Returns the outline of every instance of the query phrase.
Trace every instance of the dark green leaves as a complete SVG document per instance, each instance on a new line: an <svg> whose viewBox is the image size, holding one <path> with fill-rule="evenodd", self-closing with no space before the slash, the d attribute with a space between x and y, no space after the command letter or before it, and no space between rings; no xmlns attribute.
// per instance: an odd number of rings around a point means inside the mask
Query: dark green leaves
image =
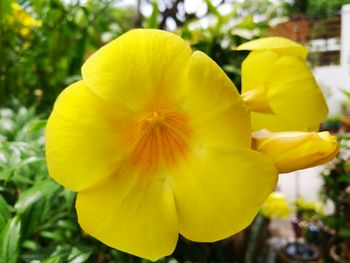
<svg viewBox="0 0 350 263"><path fill-rule="evenodd" d="M5 228L6 225L11 216L10 206L9 206L1 195L0 196L0 231Z"/></svg>
<svg viewBox="0 0 350 263"><path fill-rule="evenodd" d="M16 263L19 255L19 251L21 234L21 225L20 221L18 217L14 217L6 223L4 230L3 228L0 235L0 262L12 263Z"/></svg>
<svg viewBox="0 0 350 263"><path fill-rule="evenodd" d="M22 193L19 198L15 205L18 214L22 215L24 214L33 207L33 205L47 197L51 194L52 194L60 188L60 186L49 179L44 181L43 181L36 184L32 187Z"/></svg>

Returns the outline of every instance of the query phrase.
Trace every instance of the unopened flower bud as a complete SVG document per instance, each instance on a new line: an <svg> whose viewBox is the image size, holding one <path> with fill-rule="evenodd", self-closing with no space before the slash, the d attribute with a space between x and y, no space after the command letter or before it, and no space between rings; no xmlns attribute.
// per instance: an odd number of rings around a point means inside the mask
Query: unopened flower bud
<svg viewBox="0 0 350 263"><path fill-rule="evenodd" d="M280 173L285 173L320 165L327 163L337 155L338 151L338 143L336 137L329 134L329 132L282 132L272 133L266 130L261 130L252 134L252 148L270 157L274 162L277 168Z"/></svg>

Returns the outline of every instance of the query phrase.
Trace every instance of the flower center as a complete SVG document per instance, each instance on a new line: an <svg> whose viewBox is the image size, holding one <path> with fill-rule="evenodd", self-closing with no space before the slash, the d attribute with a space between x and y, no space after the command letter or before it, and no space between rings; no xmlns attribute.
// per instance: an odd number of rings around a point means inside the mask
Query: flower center
<svg viewBox="0 0 350 263"><path fill-rule="evenodd" d="M184 155L188 146L188 138L190 134L186 120L182 114L168 110L161 110L147 113L138 120L133 130L131 137L134 144L132 155L132 162L147 169L154 168L163 162L167 165L173 165L178 159L178 158Z"/></svg>

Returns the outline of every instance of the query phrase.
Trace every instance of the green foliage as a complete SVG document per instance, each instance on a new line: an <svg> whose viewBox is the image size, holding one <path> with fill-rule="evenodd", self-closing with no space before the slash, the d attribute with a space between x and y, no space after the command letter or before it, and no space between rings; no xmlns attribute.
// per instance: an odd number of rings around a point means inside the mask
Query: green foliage
<svg viewBox="0 0 350 263"><path fill-rule="evenodd" d="M21 234L21 223L18 217L12 217L14 218L10 219L2 230L0 236L0 258L1 262L14 263L16 263L19 255L19 250Z"/></svg>
<svg viewBox="0 0 350 263"><path fill-rule="evenodd" d="M160 11L158 7L158 3L156 1L152 1L152 12L148 19L145 21L144 26L146 28L157 28L159 27L158 18L159 14L160 16Z"/></svg>
<svg viewBox="0 0 350 263"><path fill-rule="evenodd" d="M322 15L331 15L336 13L340 11L341 7L345 4L349 4L350 2L349 0L331 0L333 1L325 0L309 0L308 2L308 6L307 13L310 15L315 15L313 16Z"/></svg>
<svg viewBox="0 0 350 263"><path fill-rule="evenodd" d="M305 198L300 197L295 200L294 205L296 213L300 219L301 219L306 222L311 222L318 219L323 217L324 215L324 204L320 202L316 201L311 201L303 199Z"/></svg>
<svg viewBox="0 0 350 263"><path fill-rule="evenodd" d="M83 6L78 0L71 4L64 4L59 0L29 0L21 1L22 13L13 10L0 18L0 105L13 98L17 98L29 105L35 102L39 103L40 110L50 108L59 92L68 85L80 78L80 68L87 56L103 44L102 36L107 35L115 37L131 28L134 14L134 10L127 7L118 9L111 7L113 0L93 1L87 1ZM4 13L8 8L10 1L6 0L1 8ZM32 18L34 25L27 25Z"/></svg>
<svg viewBox="0 0 350 263"><path fill-rule="evenodd" d="M349 138L343 137L340 144L341 151L339 155L322 175L323 181L322 194L324 201L331 201L334 206L334 211L332 214L324 216L322 220L327 227L335 234L331 241L333 244L337 244L346 238L350 237L349 225L350 205L350 173Z"/></svg>
<svg viewBox="0 0 350 263"><path fill-rule="evenodd" d="M286 2L285 5L286 11L289 16L298 15L306 15L310 16L319 17L330 16L338 13L344 4L349 4L350 0L299 0L295 0L291 2Z"/></svg>
<svg viewBox="0 0 350 263"><path fill-rule="evenodd" d="M229 2L226 8L231 11L223 13L221 9L226 3L213 4L212 1L205 1L207 6L207 12L199 16L193 13L183 13L180 3L184 4L183 0L174 1L171 7L164 9L159 8L162 1L139 1L145 5L149 4L153 11L148 17L143 17L140 11L134 7L122 5L116 6L120 1L108 0L71 1L51 0L21 0L17 9L13 8L14 0L3 0L0 9L0 77L0 107L5 105L14 98L19 99L25 105L38 105L38 110L46 112L50 110L55 99L61 90L81 78L81 66L90 54L107 42L135 26L142 25L149 28L166 28L166 22L170 19L175 20L177 32L191 43L192 47L206 53L219 64L236 85L240 86L240 64L248 52L233 52L234 48L247 40L261 36L269 26L269 21L281 16L281 7L276 4L272 5L270 0L256 2L251 0L241 3ZM202 22L208 23L208 27L201 27Z"/></svg>

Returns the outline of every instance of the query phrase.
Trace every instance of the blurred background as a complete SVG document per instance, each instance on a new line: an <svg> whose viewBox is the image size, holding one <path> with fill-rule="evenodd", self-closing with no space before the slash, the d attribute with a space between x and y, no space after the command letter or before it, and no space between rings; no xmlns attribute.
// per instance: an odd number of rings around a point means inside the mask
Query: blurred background
<svg viewBox="0 0 350 263"><path fill-rule="evenodd" d="M341 154L330 165L281 175L277 189L278 193L269 198L251 226L234 236L222 241L211 244L190 242L181 237L174 254L159 261L160 262L350 262L350 162L349 158L350 100L350 0L245 0L89 0L0 0L0 263L23 262L42 262L47 263L70 262L148 262L112 249L89 237L78 227L74 208L75 194L59 186L48 177L44 149L44 130L47 118L57 96L65 87L81 78L80 69L87 57L104 44L133 28L159 28L174 32L186 40L194 50L201 50L210 56L226 73L240 91L240 66L248 53L232 51L235 47L246 41L265 36L284 36L309 47L308 62L326 97L331 113L321 128L336 134L341 142Z"/></svg>

